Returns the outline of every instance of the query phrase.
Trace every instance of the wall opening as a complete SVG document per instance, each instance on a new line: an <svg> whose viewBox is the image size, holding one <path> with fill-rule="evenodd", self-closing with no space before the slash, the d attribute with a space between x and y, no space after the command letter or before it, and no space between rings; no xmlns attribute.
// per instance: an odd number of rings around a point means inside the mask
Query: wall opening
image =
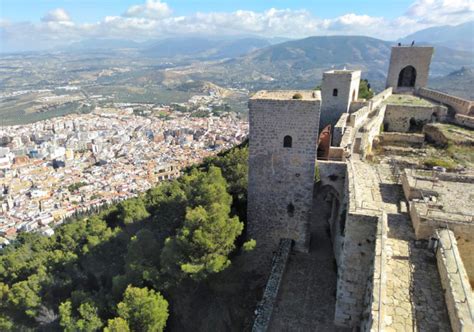
<svg viewBox="0 0 474 332"><path fill-rule="evenodd" d="M291 148L292 146L292 137L288 135L284 137L283 143L283 147L286 148Z"/></svg>
<svg viewBox="0 0 474 332"><path fill-rule="evenodd" d="M352 94L352 101L356 101L356 94L355 89Z"/></svg>
<svg viewBox="0 0 474 332"><path fill-rule="evenodd" d="M409 121L409 132L421 132L425 123L425 121L421 120L417 120L417 119L412 117Z"/></svg>
<svg viewBox="0 0 474 332"><path fill-rule="evenodd" d="M413 87L415 86L416 76L416 70L413 66L409 65L409 66L404 67L400 72L398 79L398 87Z"/></svg>
<svg viewBox="0 0 474 332"><path fill-rule="evenodd" d="M333 96L338 96L338 89L333 89Z"/></svg>
<svg viewBox="0 0 474 332"><path fill-rule="evenodd" d="M289 203L287 207L287 212L289 217L293 217L294 215L295 208L293 204L291 203Z"/></svg>

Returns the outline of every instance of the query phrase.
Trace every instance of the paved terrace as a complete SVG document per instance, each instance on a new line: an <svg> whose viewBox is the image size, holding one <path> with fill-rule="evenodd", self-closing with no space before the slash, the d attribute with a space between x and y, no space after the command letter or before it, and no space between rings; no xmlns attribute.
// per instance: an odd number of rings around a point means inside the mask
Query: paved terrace
<svg viewBox="0 0 474 332"><path fill-rule="evenodd" d="M387 252L385 296L382 300L383 312L381 325L383 331L450 331L450 325L434 254L423 246L422 243L416 241L414 232L409 215L407 213L402 188L397 182L388 165L371 165L355 159L352 163L355 180L356 194L360 199L361 208L382 210L386 212L388 219L388 237L383 250Z"/></svg>

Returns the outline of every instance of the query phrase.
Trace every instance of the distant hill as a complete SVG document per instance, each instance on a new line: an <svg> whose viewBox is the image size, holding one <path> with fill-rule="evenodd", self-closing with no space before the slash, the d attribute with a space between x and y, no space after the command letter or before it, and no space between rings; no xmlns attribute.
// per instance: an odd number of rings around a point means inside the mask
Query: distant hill
<svg viewBox="0 0 474 332"><path fill-rule="evenodd" d="M431 78L429 82L429 87L443 92L450 93L463 98L470 100L474 100L474 69L472 68L462 67L462 68L442 77Z"/></svg>
<svg viewBox="0 0 474 332"><path fill-rule="evenodd" d="M474 52L474 20L463 24L452 26L447 25L443 26L434 27L418 31L401 39L400 42L407 43L411 43L414 39L417 43L420 42L428 43L440 45L454 49Z"/></svg>
<svg viewBox="0 0 474 332"><path fill-rule="evenodd" d="M396 43L363 36L325 36L323 37L311 37L299 40L290 41L266 47L237 58L220 63L210 65L203 70L196 71L194 79L203 79L212 81L222 85L238 85L252 89L298 87L304 88L313 87L321 80L323 71L333 68L361 69L363 77L369 79L375 88L380 89L384 87L391 47ZM464 66L470 66L474 58L474 54L470 52L452 50L438 45L435 51L430 71L432 76L444 76Z"/></svg>
<svg viewBox="0 0 474 332"><path fill-rule="evenodd" d="M176 59L176 58L183 59L217 59L238 57L258 49L270 45L270 42L262 38L219 39L190 37L188 38L170 38L158 41L143 50L141 53L149 57Z"/></svg>

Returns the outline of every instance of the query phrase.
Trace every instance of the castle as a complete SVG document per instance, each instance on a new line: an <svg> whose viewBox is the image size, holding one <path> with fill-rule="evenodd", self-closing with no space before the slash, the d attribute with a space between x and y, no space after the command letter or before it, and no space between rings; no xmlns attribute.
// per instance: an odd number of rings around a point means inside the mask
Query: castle
<svg viewBox="0 0 474 332"><path fill-rule="evenodd" d="M385 90L368 100L358 98L361 70L329 70L323 74L321 91L260 91L249 99L249 150L248 235L257 241L256 251L262 265L269 268L268 282L258 309L253 330L336 330L345 328L376 331L421 330L469 330L474 328L472 321L474 305L471 286L474 278L474 221L468 210L474 208L473 195L465 202L467 209L450 206L443 190L474 190L474 174L457 175L402 166L394 156L389 162L373 165L368 162L384 144L423 144L433 123L448 122L474 129L474 102L469 101L426 88L433 47L395 46L392 50ZM306 266L313 255L321 255L324 228L330 243L330 255L338 266L334 284L336 296L332 302L315 294L321 291L310 275L324 273L322 268ZM444 205L431 217L424 211L432 209L431 198ZM307 279L302 283L292 279L296 269L300 269ZM422 182L442 184L438 191L421 187ZM328 314L321 318L315 318L324 307ZM453 273L452 264L458 267Z"/></svg>

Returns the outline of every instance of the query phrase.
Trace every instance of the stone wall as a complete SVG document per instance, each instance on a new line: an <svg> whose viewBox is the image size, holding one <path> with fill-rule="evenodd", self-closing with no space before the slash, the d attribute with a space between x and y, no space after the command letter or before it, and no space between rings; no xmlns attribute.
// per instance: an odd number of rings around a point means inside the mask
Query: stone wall
<svg viewBox="0 0 474 332"><path fill-rule="evenodd" d="M445 298L452 329L454 331L474 331L474 326L473 322L474 316L474 302L472 296L472 291L466 271L463 265L463 261L457 247L457 242L454 233L445 229L437 231L437 237L439 241L437 253L437 264L442 286L445 292Z"/></svg>
<svg viewBox="0 0 474 332"><path fill-rule="evenodd" d="M359 127L363 124L364 124L367 119L367 118L371 111L371 110L368 106L360 109L357 112L350 114L349 119L349 125L352 127Z"/></svg>
<svg viewBox="0 0 474 332"><path fill-rule="evenodd" d="M374 109L380 106L385 100L386 99L392 95L393 88L389 87L373 97L370 101L371 101L371 109Z"/></svg>
<svg viewBox="0 0 474 332"><path fill-rule="evenodd" d="M357 100L350 103L349 113L353 113L357 111L363 107L367 107L371 108L371 101L370 101L363 99L361 100Z"/></svg>
<svg viewBox="0 0 474 332"><path fill-rule="evenodd" d="M456 114L455 116L454 123L472 129L474 129L474 116L470 116L461 114Z"/></svg>
<svg viewBox="0 0 474 332"><path fill-rule="evenodd" d="M295 250L306 251L309 243L309 235L308 228L312 205L313 189L320 108L320 97L312 91L280 91L270 92L264 91L256 94L249 100L249 175L248 198L248 235L257 241L256 250L262 250L261 254L262 260L269 259L268 255L277 247L280 237L295 239ZM285 136L291 136L291 147L284 147ZM291 99L295 93L300 93L303 99Z"/></svg>
<svg viewBox="0 0 474 332"><path fill-rule="evenodd" d="M354 172L348 162L345 189L345 198L347 202L347 213L345 219L344 240L344 244L340 254L339 262L335 317L335 324L348 327L354 327L360 325L363 318L363 313L366 308L367 304L365 297L367 289L373 274L372 270L375 254L375 245L381 213L378 211L362 209L355 188Z"/></svg>
<svg viewBox="0 0 474 332"><path fill-rule="evenodd" d="M386 289L387 277L385 268L387 257L385 246L387 238L387 216L384 211L379 219L377 226L377 232L375 242L375 255L372 268L373 273L367 288L365 300L366 307L363 318L362 327L362 331L383 331L384 327L384 303L386 296Z"/></svg>
<svg viewBox="0 0 474 332"><path fill-rule="evenodd" d="M333 129L332 142L332 146L338 146L340 145L346 128L348 124L348 121L349 113L345 113L341 115L341 116Z"/></svg>
<svg viewBox="0 0 474 332"><path fill-rule="evenodd" d="M474 106L474 102L461 98L437 91L425 88L420 88L417 92L418 95L450 106L455 110L457 114L468 115L474 115L472 111Z"/></svg>
<svg viewBox="0 0 474 332"><path fill-rule="evenodd" d="M385 112L384 125L385 131L392 132L406 132L410 131L410 122L412 119L418 122L419 129L421 131L423 124L435 121L441 121L445 119L448 110L443 106L435 106L431 107L423 106L401 105L388 104Z"/></svg>
<svg viewBox="0 0 474 332"><path fill-rule="evenodd" d="M292 239L281 239L276 252L273 258L270 276L269 276L262 299L259 303L256 310L256 317L252 328L252 332L263 332L267 330L269 325L274 306L275 305L281 281L286 268L286 265L291 251L292 243Z"/></svg>
<svg viewBox="0 0 474 332"><path fill-rule="evenodd" d="M359 131L356 136L356 139L359 138L358 142L357 147L353 147L360 153L362 158L366 158L366 156L372 152L372 148L374 140L380 133L382 124L384 120L385 111L386 109L385 105L381 105L373 116Z"/></svg>
<svg viewBox="0 0 474 332"><path fill-rule="evenodd" d="M334 256L338 265L340 265L341 255L344 239L342 227L345 227L341 224L342 218L346 217L347 206L346 191L346 186L347 164L344 162L318 160L318 164L320 179L319 188L326 186L331 186L337 194L337 198L339 202L339 208L337 212L337 217L335 217L334 222L330 225L330 229L333 247Z"/></svg>
<svg viewBox="0 0 474 332"><path fill-rule="evenodd" d="M379 217L375 215L368 215L362 212L348 212L346 219L345 234L340 267L338 271L338 278L336 302L335 321L337 325L352 327L360 324L365 307L365 302L364 300L367 286L372 276L371 266L373 266L376 234Z"/></svg>
<svg viewBox="0 0 474 332"><path fill-rule="evenodd" d="M329 150L328 160L335 161L344 161L345 159L345 149L338 147L330 147Z"/></svg>
<svg viewBox="0 0 474 332"><path fill-rule="evenodd" d="M423 144L425 139L424 135L422 134L410 133L388 132L383 132L379 137L381 145L382 144L390 144L404 143L411 144Z"/></svg>
<svg viewBox="0 0 474 332"><path fill-rule="evenodd" d="M392 47L388 74L387 79L386 87L392 87L396 93L406 89L398 88L398 83L399 75L403 68L409 66L413 66L416 71L415 90L426 86L428 81L429 68L433 52L433 47L406 47L404 46L400 47Z"/></svg>
<svg viewBox="0 0 474 332"><path fill-rule="evenodd" d="M436 206L431 207L429 203L419 200L411 200L409 204L410 215L415 233L417 239L428 239L434 232L438 228L446 227L447 220L445 215L441 212L439 216L437 216ZM460 236L462 234L472 234L474 228L472 222L471 224L472 217L460 214L450 213L448 221L451 229Z"/></svg>

